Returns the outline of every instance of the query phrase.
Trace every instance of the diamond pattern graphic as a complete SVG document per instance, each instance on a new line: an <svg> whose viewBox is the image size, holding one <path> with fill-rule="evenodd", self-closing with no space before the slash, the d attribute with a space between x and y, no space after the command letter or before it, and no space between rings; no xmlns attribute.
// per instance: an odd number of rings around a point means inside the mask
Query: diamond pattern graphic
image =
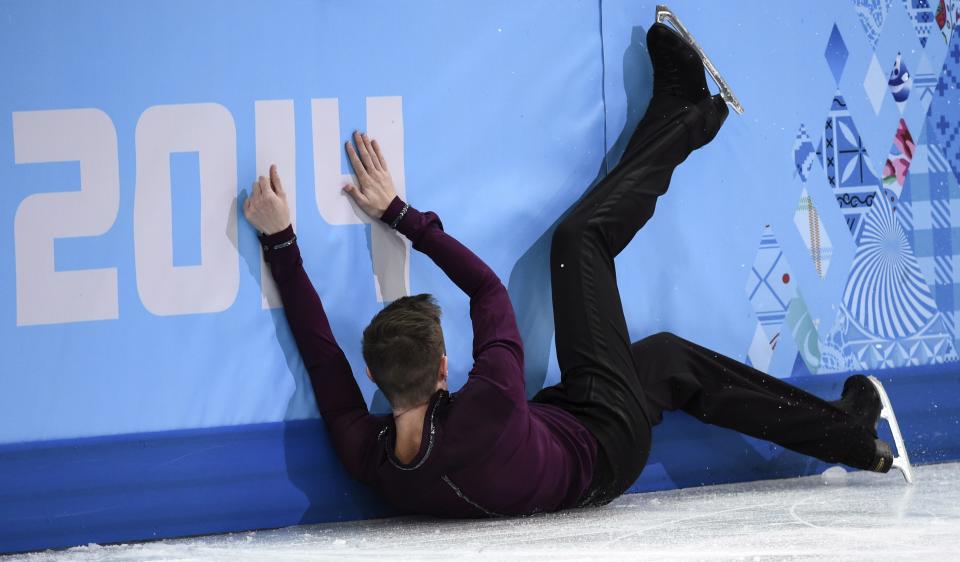
<svg viewBox="0 0 960 562"><path fill-rule="evenodd" d="M936 2L940 0L904 0L904 5L919 39L921 46L926 46L930 34L934 26L935 12L931 5L931 1Z"/></svg>
<svg viewBox="0 0 960 562"><path fill-rule="evenodd" d="M906 65L903 61L900 53L898 53L893 68L890 73L887 83L892 96L901 114L903 114L907 99L909 98L912 84L912 77Z"/></svg>
<svg viewBox="0 0 960 562"><path fill-rule="evenodd" d="M758 321L747 355L747 363L762 371L768 371L775 351L785 325L789 328L801 359L810 373L816 373L820 364L819 338L816 325L812 318L792 276L789 264L770 225L766 225L763 230L757 254L746 285L746 294L757 317Z"/></svg>
<svg viewBox="0 0 960 562"><path fill-rule="evenodd" d="M863 84L864 88L875 114L879 114L888 86L888 80L875 54L871 58Z"/></svg>
<svg viewBox="0 0 960 562"><path fill-rule="evenodd" d="M827 45L824 55L837 84L839 84L849 53L845 43L836 24L834 24Z"/></svg>
<svg viewBox="0 0 960 562"><path fill-rule="evenodd" d="M907 129L914 133L923 129L925 125L927 114L933 99L937 96L938 77L939 71L933 70L927 52L917 50L912 54L920 56L909 66L908 78L903 81L909 84L909 92L906 100L894 103ZM934 44L930 50L942 49L942 54L946 56L946 46ZM907 63L903 62L901 69L901 76ZM890 122L899 125L899 120L894 120ZM938 57L940 53L933 53L933 56ZM902 60L906 61L906 53ZM882 118L885 113L880 113ZM880 164L885 162L881 159Z"/></svg>
<svg viewBox="0 0 960 562"><path fill-rule="evenodd" d="M944 28L940 29L936 15L939 10L940 0L929 0L934 9L935 16L931 26L931 32L925 45L921 50L899 41L895 49L902 51L912 63L911 67L915 80L920 71L918 58L927 57L929 65L928 69L935 80L941 69L949 47L949 43L953 33L954 25L953 20L943 17ZM960 9L960 0L952 0L953 6ZM946 6L948 2L944 2L944 14L948 13ZM956 8L948 8L953 11Z"/></svg>
<svg viewBox="0 0 960 562"><path fill-rule="evenodd" d="M882 181L885 188L889 190L894 194L895 198L899 198L916 148L910 132L904 119L900 119L894 140L893 147L884 165Z"/></svg>
<svg viewBox="0 0 960 562"><path fill-rule="evenodd" d="M809 179L813 166L818 161L817 151L803 124L802 123L794 141L794 161L795 165L794 176L800 178L801 182L806 183Z"/></svg>
<svg viewBox="0 0 960 562"><path fill-rule="evenodd" d="M945 42L949 43L952 37L953 31L960 20L960 2L957 0L939 0L939 4L936 8L934 16L934 20Z"/></svg>
<svg viewBox="0 0 960 562"><path fill-rule="evenodd" d="M838 93L834 98L824 128L824 134L817 151L844 218L854 239L859 235L861 220L874 201L880 181L873 169L869 156L847 107L843 96Z"/></svg>
<svg viewBox="0 0 960 562"><path fill-rule="evenodd" d="M929 134L931 143L939 145L958 180L960 180L960 34L955 33L948 48L948 53L943 66L929 111L929 119L932 125Z"/></svg>
<svg viewBox="0 0 960 562"><path fill-rule="evenodd" d="M763 230L757 254L746 285L746 294L758 319L754 337L748 355L749 362L758 369L767 371L781 333L790 303L796 295L796 290L788 263L770 225L766 225Z"/></svg>
<svg viewBox="0 0 960 562"><path fill-rule="evenodd" d="M913 89L915 93L915 99L921 100L921 114L925 115L935 94L938 81L938 77L937 73L933 68L926 54L922 54L916 71L913 76Z"/></svg>
<svg viewBox="0 0 960 562"><path fill-rule="evenodd" d="M820 216L809 195L806 188L803 189L794 214L794 222L807 250L809 251L812 262L819 277L824 278L828 270L833 252L832 243L820 220Z"/></svg>
<svg viewBox="0 0 960 562"><path fill-rule="evenodd" d="M907 232L908 240L913 248L922 274L933 294L938 309L944 317L946 328L953 338L954 346L960 345L960 187L939 145L929 142L929 130L934 124L929 119L920 134L909 174L901 198L899 217ZM902 219L909 216L909 225Z"/></svg>
<svg viewBox="0 0 960 562"><path fill-rule="evenodd" d="M892 0L854 0L854 6L859 19L868 40L875 49L890 8L892 4Z"/></svg>
<svg viewBox="0 0 960 562"><path fill-rule="evenodd" d="M792 333L797 347L799 359L801 359L808 373L815 374L820 370L821 358L817 322L813 320L803 299L798 289L797 295L791 302L787 310L786 324ZM796 366L793 372L797 372Z"/></svg>

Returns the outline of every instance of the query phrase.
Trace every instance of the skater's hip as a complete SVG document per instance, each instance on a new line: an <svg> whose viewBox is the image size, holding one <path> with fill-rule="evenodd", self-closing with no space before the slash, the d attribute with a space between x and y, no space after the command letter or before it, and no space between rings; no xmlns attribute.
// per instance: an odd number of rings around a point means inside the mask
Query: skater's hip
<svg viewBox="0 0 960 562"><path fill-rule="evenodd" d="M534 402L550 404L561 408L573 415L594 435L598 443L598 457L591 485L581 498L581 505L603 505L620 495L632 485L640 474L648 459L652 436L650 424L643 405L642 392L634 392L625 379L616 384L608 378L594 373L578 373L576 377L567 373L560 384L542 389L533 399Z"/></svg>

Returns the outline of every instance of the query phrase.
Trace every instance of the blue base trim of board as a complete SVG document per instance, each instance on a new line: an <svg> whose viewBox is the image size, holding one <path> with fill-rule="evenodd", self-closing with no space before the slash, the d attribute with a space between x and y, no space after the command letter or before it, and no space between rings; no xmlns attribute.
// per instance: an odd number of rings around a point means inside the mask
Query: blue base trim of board
<svg viewBox="0 0 960 562"><path fill-rule="evenodd" d="M393 514L370 490L352 481L336 459L321 420L298 421L4 445L0 447L0 552L10 553L87 544L134 541L387 516ZM669 414L656 430L649 465L631 492L815 474L829 465L728 430L708 426L681 414ZM894 403L914 463L933 463L960 459L960 365L953 364L884 372L881 377ZM845 375L793 378L789 381L823 397L838 397Z"/></svg>

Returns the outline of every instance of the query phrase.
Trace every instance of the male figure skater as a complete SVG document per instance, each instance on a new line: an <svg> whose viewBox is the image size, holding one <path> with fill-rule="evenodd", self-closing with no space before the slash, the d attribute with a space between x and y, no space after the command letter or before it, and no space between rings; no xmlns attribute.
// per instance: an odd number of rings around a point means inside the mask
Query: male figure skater
<svg viewBox="0 0 960 562"><path fill-rule="evenodd" d="M656 199L666 192L673 169L694 150L712 141L728 113L722 98L709 95L699 55L669 27L655 23L646 37L654 68L654 95L618 166L579 200L553 236L551 263L556 336L561 382L538 393L530 403L525 399L522 344L508 294L496 275L474 254L445 232L436 213L419 211L398 198L378 142L356 132L346 149L360 185L344 187L364 212L398 230L431 259L470 297L474 365L464 386L452 395L447 389L447 365L439 309L428 294L402 298L381 310L363 332L363 351L368 374L392 404L393 416L370 416L346 358L332 334L320 300L303 268L278 172L272 166L269 178L260 177L244 205L245 216L262 233L261 241L335 450L349 473L404 511L450 517L517 515L608 503L626 490L640 474L649 453L652 426L660 422L662 410L682 409L704 422L727 427L827 461L879 472L889 472L893 459L890 447L876 436L881 404L877 389L865 376L850 377L839 401L826 402L773 377L665 332L630 343L616 283L614 258L653 214Z"/></svg>

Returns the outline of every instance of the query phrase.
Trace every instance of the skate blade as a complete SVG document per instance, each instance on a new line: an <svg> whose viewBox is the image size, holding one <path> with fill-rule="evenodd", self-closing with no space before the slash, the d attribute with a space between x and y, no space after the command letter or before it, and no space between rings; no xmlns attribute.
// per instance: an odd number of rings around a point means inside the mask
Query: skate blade
<svg viewBox="0 0 960 562"><path fill-rule="evenodd" d="M913 475L911 465L898 423L888 396L880 381L872 375L868 375L868 379L875 387L879 395L882 405L880 417L888 422L894 441L897 453L893 460L892 467L897 469L901 472L907 483L913 484Z"/></svg>
<svg viewBox="0 0 960 562"><path fill-rule="evenodd" d="M739 114L743 114L744 110L742 106L727 83L723 78L701 47L675 14L666 5L657 5L656 10L656 21L659 23L669 23L681 36L699 55L705 68L719 88L720 94L724 101L728 104Z"/></svg>

